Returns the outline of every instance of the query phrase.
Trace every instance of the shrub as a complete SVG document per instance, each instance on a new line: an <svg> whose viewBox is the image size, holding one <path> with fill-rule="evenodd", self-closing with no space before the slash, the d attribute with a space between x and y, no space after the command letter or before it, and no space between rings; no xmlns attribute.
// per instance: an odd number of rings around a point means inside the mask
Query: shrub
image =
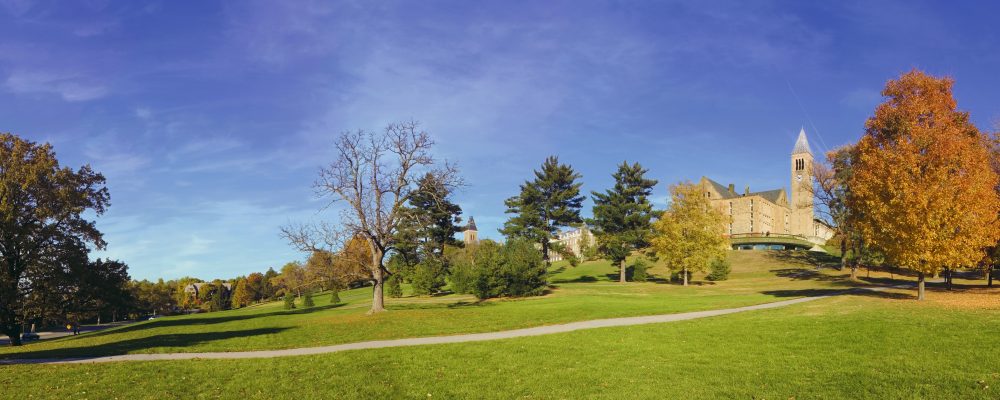
<svg viewBox="0 0 1000 400"><path fill-rule="evenodd" d="M445 266L443 262L436 257L427 257L419 263L415 265L409 277L412 285L414 294L421 295L428 295L438 292L445 284Z"/></svg>
<svg viewBox="0 0 1000 400"><path fill-rule="evenodd" d="M566 258L569 263L572 267L575 267L579 265L580 261L580 259L574 254L570 253Z"/></svg>
<svg viewBox="0 0 1000 400"><path fill-rule="evenodd" d="M547 284L545 279L546 271L541 252L531 243L519 240L513 240L503 245L486 240L475 246L458 251L451 255L449 281L454 292L472 294L480 299L504 296L525 296L542 294Z"/></svg>
<svg viewBox="0 0 1000 400"><path fill-rule="evenodd" d="M332 290L331 288L331 297L330 304L339 304L341 301L339 294L339 290L337 288L333 288Z"/></svg>
<svg viewBox="0 0 1000 400"><path fill-rule="evenodd" d="M283 301L284 299L284 309L288 310L296 308L294 300L294 296L291 292L287 292L284 296Z"/></svg>
<svg viewBox="0 0 1000 400"><path fill-rule="evenodd" d="M386 281L386 287L388 296L394 298L398 298L403 296L403 293L400 281L401 281L402 277L398 274L392 274Z"/></svg>
<svg viewBox="0 0 1000 400"><path fill-rule="evenodd" d="M303 307L308 308L315 306L311 291L307 291L304 295L303 303Z"/></svg>
<svg viewBox="0 0 1000 400"><path fill-rule="evenodd" d="M523 240L512 240L505 244L502 249L501 259L502 263L501 276L505 284L500 291L501 295L514 296L528 296L541 294L548 283L545 279L547 271L540 251L535 248L533 244Z"/></svg>
<svg viewBox="0 0 1000 400"><path fill-rule="evenodd" d="M706 277L707 280L712 281L720 281L727 280L728 276L731 271L731 266L727 259L723 258L717 258L711 263L710 268L710 273Z"/></svg>
<svg viewBox="0 0 1000 400"><path fill-rule="evenodd" d="M632 267L632 281L637 282L645 282L648 280L647 265L644 259L638 258L634 263Z"/></svg>
<svg viewBox="0 0 1000 400"><path fill-rule="evenodd" d="M452 291L456 293L468 294L472 294L475 287L478 275L472 254L476 252L471 245L465 248L458 250L450 256L450 265L448 279Z"/></svg>

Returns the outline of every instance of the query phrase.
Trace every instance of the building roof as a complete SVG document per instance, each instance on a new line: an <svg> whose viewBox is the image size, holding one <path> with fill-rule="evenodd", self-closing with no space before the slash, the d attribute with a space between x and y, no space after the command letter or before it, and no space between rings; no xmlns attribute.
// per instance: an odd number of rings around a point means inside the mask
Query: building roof
<svg viewBox="0 0 1000 400"><path fill-rule="evenodd" d="M469 222L466 227L465 230L470 231L477 231L477 228L473 217L472 218L470 215Z"/></svg>
<svg viewBox="0 0 1000 400"><path fill-rule="evenodd" d="M811 152L807 138L805 133L804 128L801 128L793 150L792 154L808 153L811 154Z"/></svg>
<svg viewBox="0 0 1000 400"><path fill-rule="evenodd" d="M725 186L706 177L702 178L709 183L720 195L721 197L715 199L729 199L753 196L759 196L766 200L776 204L782 204L781 200L785 195L784 189L781 188L772 190L753 192L741 194L735 193L730 191L729 187Z"/></svg>
<svg viewBox="0 0 1000 400"><path fill-rule="evenodd" d="M722 199L726 199L735 198L740 196L734 193L730 192L729 188L719 183L714 181L710 178L704 177L705 180L720 194Z"/></svg>
<svg viewBox="0 0 1000 400"><path fill-rule="evenodd" d="M771 202L776 204L780 204L779 200L784 196L784 189L776 189L772 190L750 193L749 196L757 195Z"/></svg>

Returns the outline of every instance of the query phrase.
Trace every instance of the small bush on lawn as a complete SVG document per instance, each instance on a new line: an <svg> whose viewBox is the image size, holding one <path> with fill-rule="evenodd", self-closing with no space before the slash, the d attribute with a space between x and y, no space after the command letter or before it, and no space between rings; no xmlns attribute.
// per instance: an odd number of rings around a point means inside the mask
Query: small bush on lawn
<svg viewBox="0 0 1000 400"><path fill-rule="evenodd" d="M475 255L480 247L478 244L468 244L463 248L446 247L446 256L449 261L449 273L447 277L451 290L456 293L471 294L478 278L477 268L475 264Z"/></svg>
<svg viewBox="0 0 1000 400"><path fill-rule="evenodd" d="M331 297L330 304L339 304L341 301L339 294L339 290L337 288L333 288L332 290L331 288Z"/></svg>
<svg viewBox="0 0 1000 400"><path fill-rule="evenodd" d="M720 281L727 280L728 276L731 271L731 266L727 259L723 258L718 258L711 263L710 267L710 271L706 278L707 280L712 281Z"/></svg>
<svg viewBox="0 0 1000 400"><path fill-rule="evenodd" d="M451 258L451 275L452 289L459 293L470 293L481 299L505 296L517 297L542 294L547 284L545 277L546 271L541 252L530 243L522 240L512 240L503 245L487 240L475 246L457 251Z"/></svg>
<svg viewBox="0 0 1000 400"><path fill-rule="evenodd" d="M445 275L446 271L444 263L438 257L427 257L414 266L409 279L413 289L413 293L417 295L427 295L439 292L441 288L445 285Z"/></svg>
<svg viewBox="0 0 1000 400"><path fill-rule="evenodd" d="M644 259L640 258L633 263L632 269L632 280L635 282L646 282L648 279L648 275L647 271L648 267Z"/></svg>
<svg viewBox="0 0 1000 400"><path fill-rule="evenodd" d="M294 299L295 300L294 296L291 292L287 292L284 296L284 309L288 310L296 308Z"/></svg>
<svg viewBox="0 0 1000 400"><path fill-rule="evenodd" d="M386 281L386 288L389 297L394 298L399 298L403 296L403 293L400 281L402 280L401 276L397 273L390 276Z"/></svg>
<svg viewBox="0 0 1000 400"><path fill-rule="evenodd" d="M307 291L304 296L303 303L303 307L308 308L315 306L311 291Z"/></svg>

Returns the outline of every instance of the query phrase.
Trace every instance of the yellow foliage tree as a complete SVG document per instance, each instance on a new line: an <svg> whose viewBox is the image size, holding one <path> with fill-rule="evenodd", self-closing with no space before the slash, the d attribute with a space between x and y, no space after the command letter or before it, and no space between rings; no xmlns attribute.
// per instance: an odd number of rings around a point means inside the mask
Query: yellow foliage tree
<svg viewBox="0 0 1000 400"><path fill-rule="evenodd" d="M1000 227L997 222L1000 205L996 190L998 177L991 167L988 138L970 122L968 113L958 111L952 93L953 79L937 78L915 70L889 82L881 94L887 99L875 109L875 113L866 123L866 132L852 154L854 171L849 181L849 203L858 218L857 224L865 241L882 250L890 263L918 272L918 299L924 299L925 276L935 275L944 268L972 267L985 256L983 249L996 243L1000 235Z"/></svg>
<svg viewBox="0 0 1000 400"><path fill-rule="evenodd" d="M670 186L671 202L660 220L654 223L655 235L652 241L652 248L665 260L672 271L681 272L685 287L688 283L688 272L704 271L711 261L725 256L725 250L728 246L728 240L723 236L726 218L721 211L711 206L710 202L699 187L688 182Z"/></svg>

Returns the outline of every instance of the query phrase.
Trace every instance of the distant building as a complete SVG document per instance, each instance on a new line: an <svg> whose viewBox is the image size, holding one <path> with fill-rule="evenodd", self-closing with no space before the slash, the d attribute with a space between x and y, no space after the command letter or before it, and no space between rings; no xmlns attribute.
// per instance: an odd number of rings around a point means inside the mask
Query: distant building
<svg viewBox="0 0 1000 400"><path fill-rule="evenodd" d="M582 255L581 247L585 243L591 246L596 244L594 236L590 229L585 224L580 227L558 233L558 235L555 239L550 241L550 243L556 243L561 245L578 257ZM564 259L561 253L549 249L549 261L558 261Z"/></svg>
<svg viewBox="0 0 1000 400"><path fill-rule="evenodd" d="M200 293L206 285L212 285L208 282L202 282L200 283L195 283L189 284L184 288L184 292L193 297L198 297ZM228 282L225 282L221 284L225 289L226 293L231 292L232 288L232 284Z"/></svg>
<svg viewBox="0 0 1000 400"><path fill-rule="evenodd" d="M464 227L462 231L463 235L463 242L467 244L474 244L478 243L478 231L473 217L470 216L468 224Z"/></svg>
<svg viewBox="0 0 1000 400"><path fill-rule="evenodd" d="M713 205L729 218L726 228L726 235L763 235L778 234L799 236L815 244L823 244L833 236L833 230L821 221L815 218L812 185L813 158L804 129L801 129L791 155L791 186L788 195L783 188L753 192L747 186L742 194L737 193L733 184L725 186L706 177L702 177L700 184Z"/></svg>

